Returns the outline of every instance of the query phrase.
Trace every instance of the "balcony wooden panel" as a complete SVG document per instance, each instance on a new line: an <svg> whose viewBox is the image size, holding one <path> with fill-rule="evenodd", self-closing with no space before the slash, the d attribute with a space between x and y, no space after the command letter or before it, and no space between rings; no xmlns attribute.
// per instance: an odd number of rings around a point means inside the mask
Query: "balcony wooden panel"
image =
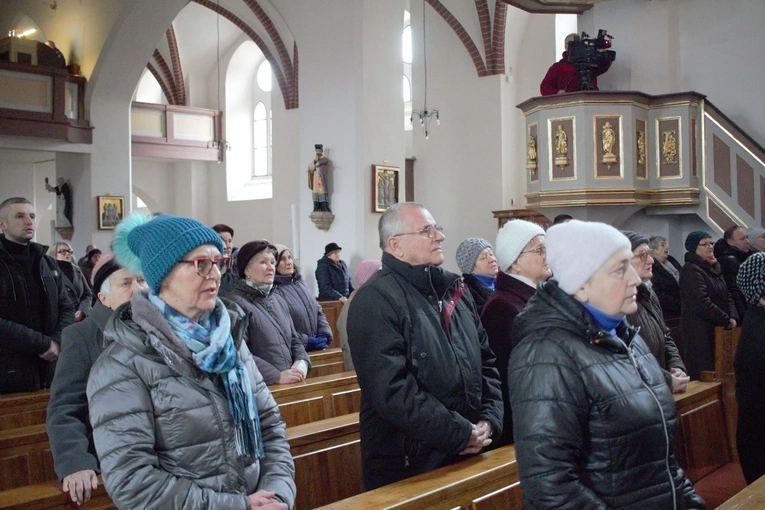
<svg viewBox="0 0 765 510"><path fill-rule="evenodd" d="M133 102L131 112L132 123L131 127L132 151L133 156L156 158L209 161L222 161L224 152L213 146L213 141L220 139L220 112L213 110L176 105L168 105Z"/></svg>

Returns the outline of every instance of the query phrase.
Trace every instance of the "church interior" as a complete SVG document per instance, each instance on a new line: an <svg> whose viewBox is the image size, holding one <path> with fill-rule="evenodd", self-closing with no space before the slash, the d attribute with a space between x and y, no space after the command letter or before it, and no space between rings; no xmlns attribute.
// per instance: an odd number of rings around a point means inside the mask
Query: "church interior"
<svg viewBox="0 0 765 510"><path fill-rule="evenodd" d="M108 250L116 220L134 211L191 217L207 225L228 224L235 230L235 247L258 238L289 246L308 284L316 291L314 271L327 243L338 243L352 275L362 260L379 258L378 221L387 204L412 200L424 204L444 231L445 268L457 272L455 249L464 238L480 237L493 242L499 227L510 218L522 218L548 225L557 214L608 223L619 229L666 237L674 256L681 259L683 241L691 231L706 230L717 239L732 224L755 229L765 227L765 102L760 98L765 69L756 49L765 46L765 3L745 0L362 0L2 0L0 6L0 198L27 197L37 211L37 242L46 245L68 238L78 259L89 244ZM539 85L549 66L562 57L565 36L574 32L596 35L601 28L613 36L614 64L597 81L600 90L540 97ZM317 143L330 164L327 177L331 214L317 217L307 182ZM55 194L45 185L63 178L71 188L71 228L60 228ZM725 464L713 450L683 453L698 480ZM689 409L711 402L722 408L722 386L700 388ZM44 43L52 40L65 59L66 69L43 66ZM339 433L331 442L313 446L312 466L322 466L330 449L349 438ZM301 509L330 503L354 494L336 493L302 501ZM472 494L468 479L487 465L473 465L476 473L450 473L464 494ZM509 477L515 468L508 460L496 455L486 461ZM720 426L703 438L715 444L728 425L719 414ZM348 389L341 380L320 394L325 399ZM727 440L721 443L729 457L735 454ZM565 148L555 133L560 129L566 136ZM410 507L431 507L425 499Z"/></svg>

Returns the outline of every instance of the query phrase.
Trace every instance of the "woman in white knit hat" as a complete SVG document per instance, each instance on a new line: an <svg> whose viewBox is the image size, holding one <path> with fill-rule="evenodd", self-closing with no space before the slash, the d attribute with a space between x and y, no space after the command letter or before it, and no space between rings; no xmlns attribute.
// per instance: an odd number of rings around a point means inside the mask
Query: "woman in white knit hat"
<svg viewBox="0 0 765 510"><path fill-rule="evenodd" d="M636 287L642 281L631 265L633 255L629 239L607 224L574 220L550 228L547 233L547 261L555 277L542 284L513 324L512 339L517 342L511 355L508 371L510 400L513 411L515 448L525 508L676 508L707 508L677 464L673 451L676 421L675 403L658 364L639 334L624 318L637 310Z"/></svg>
<svg viewBox="0 0 765 510"><path fill-rule="evenodd" d="M503 397L505 404L503 433L497 442L496 448L513 442L512 415L509 402L507 380L507 369L511 351L511 329L516 317L524 308L535 292L537 285L550 277L551 273L546 261L545 232L539 225L523 220L513 220L508 222L500 229L496 240L497 258L500 270L495 283L495 291L485 304L481 317L481 321L487 333L490 345L497 358L496 365L501 377Z"/></svg>

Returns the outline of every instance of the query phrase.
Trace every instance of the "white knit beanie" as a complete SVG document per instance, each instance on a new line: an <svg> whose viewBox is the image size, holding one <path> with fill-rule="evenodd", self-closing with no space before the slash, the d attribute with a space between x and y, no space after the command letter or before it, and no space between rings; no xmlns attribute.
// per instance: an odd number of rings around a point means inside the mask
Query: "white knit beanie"
<svg viewBox="0 0 765 510"><path fill-rule="evenodd" d="M574 295L597 270L612 256L620 249L625 248L631 252L631 244L628 238L612 226L603 223L573 220L553 226L548 229L546 238L547 256L547 262L561 289L569 295Z"/></svg>
<svg viewBox="0 0 765 510"><path fill-rule="evenodd" d="M526 245L536 236L545 234L544 230L537 224L523 220L512 220L505 223L498 233L496 241L496 255L500 270L507 272L511 266L520 255Z"/></svg>

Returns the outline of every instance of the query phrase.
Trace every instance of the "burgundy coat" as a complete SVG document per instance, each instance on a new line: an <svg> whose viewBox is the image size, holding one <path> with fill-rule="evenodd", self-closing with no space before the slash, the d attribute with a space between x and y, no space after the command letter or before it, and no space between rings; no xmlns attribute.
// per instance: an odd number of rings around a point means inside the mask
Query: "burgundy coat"
<svg viewBox="0 0 765 510"><path fill-rule="evenodd" d="M548 71L540 85L540 93L544 96L555 95L561 90L568 92L578 92L581 81L575 67L567 61L568 57L568 53L564 52L561 60L553 64ZM613 62L603 59L598 64L598 68L593 70L591 76L591 81L594 87L594 90L598 90L597 77L607 71Z"/></svg>
<svg viewBox="0 0 765 510"><path fill-rule="evenodd" d="M490 346L497 358L496 365L500 374L503 399L505 404L503 434L492 448L513 443L512 413L510 408L508 378L508 366L512 348L510 332L516 317L524 308L535 292L535 289L514 277L500 271L495 282L495 290L484 306L481 316L481 321L488 336Z"/></svg>

